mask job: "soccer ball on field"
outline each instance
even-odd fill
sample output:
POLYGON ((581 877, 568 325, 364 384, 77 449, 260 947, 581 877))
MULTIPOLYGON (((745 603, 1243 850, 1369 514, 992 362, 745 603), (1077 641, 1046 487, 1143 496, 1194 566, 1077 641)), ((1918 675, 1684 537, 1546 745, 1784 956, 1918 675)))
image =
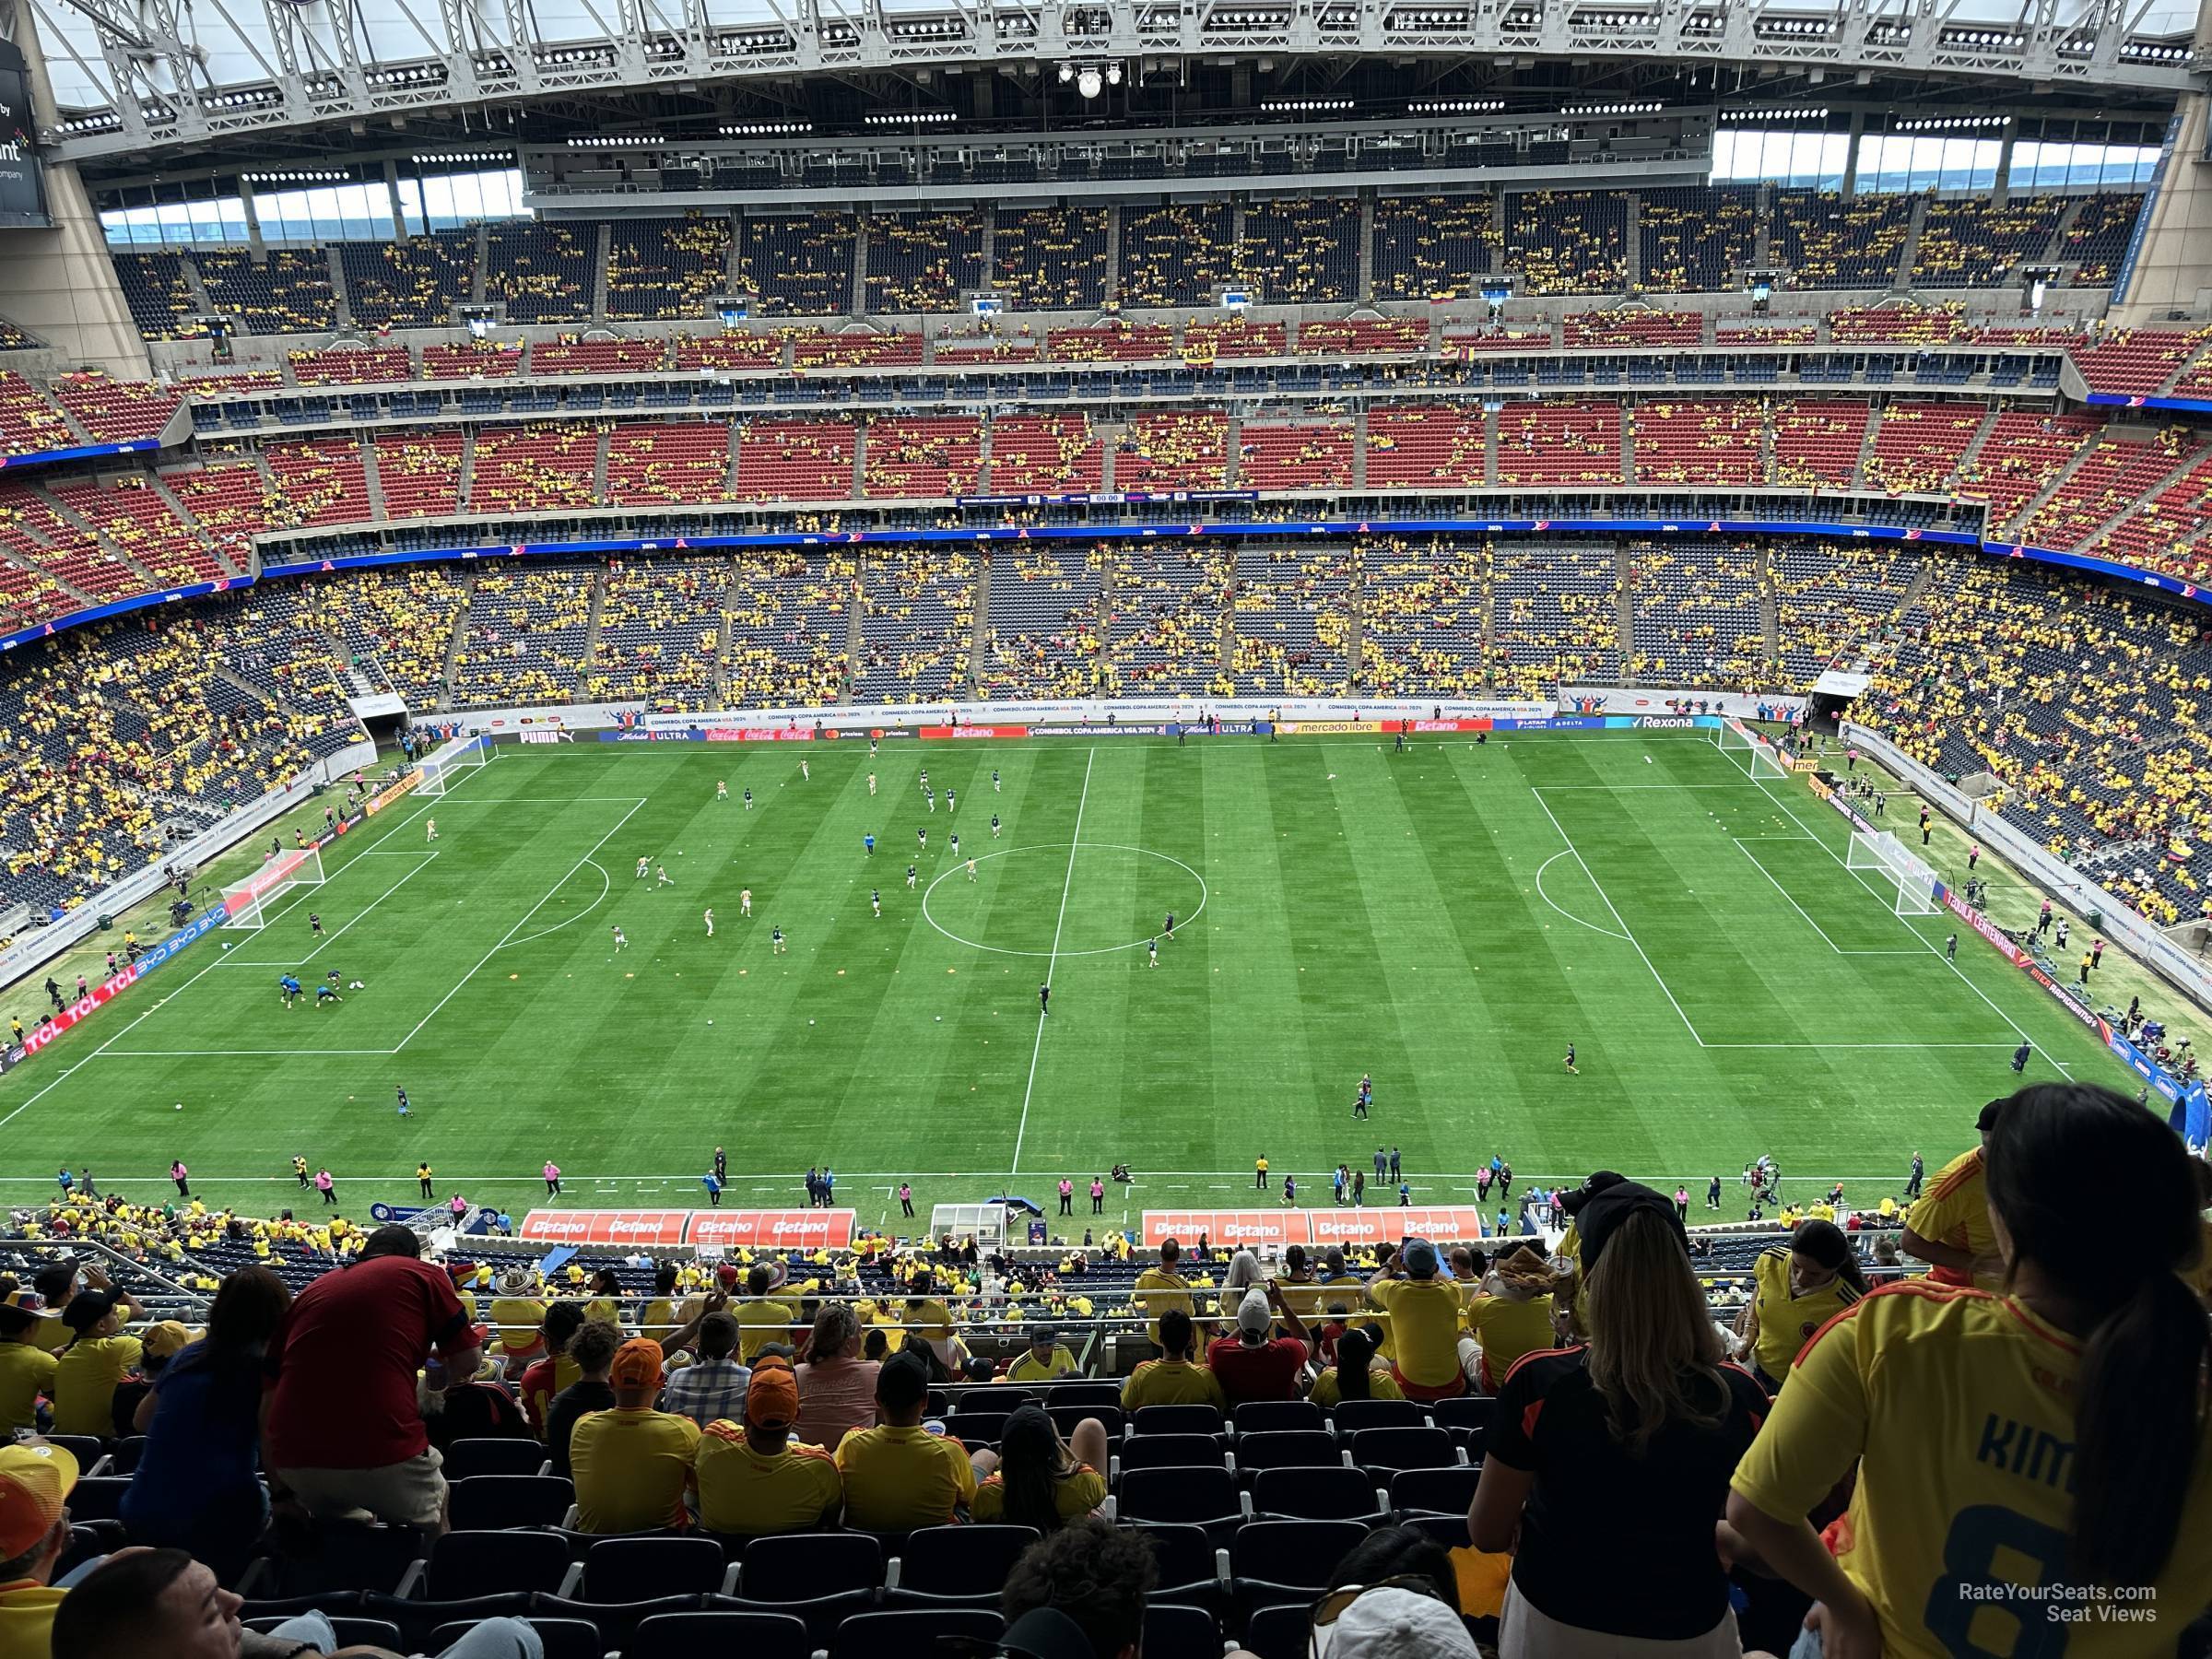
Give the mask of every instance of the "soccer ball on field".
POLYGON ((174 1110, 180 1112, 183 1110, 183 1105, 182 1101, 175 1103, 174 1110))

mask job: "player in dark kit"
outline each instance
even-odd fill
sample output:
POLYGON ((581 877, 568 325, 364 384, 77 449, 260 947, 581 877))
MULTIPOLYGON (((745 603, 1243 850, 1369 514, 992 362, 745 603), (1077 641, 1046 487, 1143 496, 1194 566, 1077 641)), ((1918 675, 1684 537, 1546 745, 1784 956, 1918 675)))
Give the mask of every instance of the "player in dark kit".
POLYGON ((1162 935, 1171 940, 1175 923, 1174 913, 1171 911, 1166 915, 1162 932, 1162 935))
POLYGON ((1567 1047, 1564 1061, 1565 1069, 1569 1074, 1580 1076, 1576 1063, 1576 1047, 1571 1041, 1567 1047))
POLYGON ((1049 1005, 1051 991, 1049 983, 1041 984, 1039 993, 1041 1008, 1041 1015, 1049 1015, 1049 1005))
POLYGON ((319 913, 311 912, 308 919, 311 926, 311 935, 318 937, 322 936, 324 931, 319 913))

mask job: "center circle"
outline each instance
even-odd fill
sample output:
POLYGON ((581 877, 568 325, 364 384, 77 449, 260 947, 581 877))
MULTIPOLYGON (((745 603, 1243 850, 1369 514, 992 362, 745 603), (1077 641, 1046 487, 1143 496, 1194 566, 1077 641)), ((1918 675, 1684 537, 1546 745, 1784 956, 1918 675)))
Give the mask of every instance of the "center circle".
POLYGON ((1171 855, 1130 844, 1087 842, 1037 843, 1000 849, 976 856, 977 882, 968 883, 966 860, 952 865, 931 880, 923 893, 922 914, 935 930, 958 944, 994 954, 1039 959, 1088 957, 1139 948, 1158 935, 1158 925, 1171 911, 1180 929, 1202 914, 1208 897, 1206 880, 1192 865, 1171 855), (993 912, 1003 905, 1012 907, 1005 931, 1018 927, 1038 947, 992 943, 972 934, 989 932, 993 912), (1137 931, 1134 937, 1101 944, 1116 929, 1099 916, 1100 894, 1112 895, 1107 902, 1137 931), (938 888, 953 883, 940 898, 938 888))

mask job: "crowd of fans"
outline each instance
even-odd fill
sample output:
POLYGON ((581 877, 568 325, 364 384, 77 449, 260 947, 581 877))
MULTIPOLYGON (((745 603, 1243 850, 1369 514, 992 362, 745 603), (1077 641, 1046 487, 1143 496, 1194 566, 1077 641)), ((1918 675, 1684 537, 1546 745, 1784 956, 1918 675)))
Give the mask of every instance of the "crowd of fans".
MULTIPOLYGON (((464 1658, 547 1652, 536 1620, 580 1619, 598 1645, 654 1651, 654 1616, 782 1613, 840 1652, 866 1615, 877 1641, 928 1641, 957 1605, 986 1651, 1076 1659, 1302 1652, 1383 1655, 1942 1652, 1970 1627, 1982 1649, 2041 1629, 2045 1600, 2124 1596, 2145 1610, 2097 1644, 2118 1658, 2196 1651, 2212 1593, 2212 1457, 2200 1390, 2208 1358, 2206 1171, 2156 1117, 2108 1088, 2040 1084, 1982 1108, 1972 1147, 1874 1213, 1793 1206, 1783 1230, 1747 1239, 1688 1225, 1695 1200, 1605 1172, 1536 1200, 1564 1230, 1459 1243, 1412 1237, 1366 1252, 1285 1250, 1278 1263, 1169 1240, 1138 1269, 1128 1242, 983 1255, 952 1241, 700 1263, 431 1260, 409 1228, 302 1227, 71 1194, 12 1230, 47 1248, 27 1278, 0 1277, 0 1417, 21 1437, 0 1452, 0 1621, 14 1652, 77 1659, 186 1651, 184 1630, 241 1617, 295 1619, 265 1652, 330 1651, 346 1616, 389 1621, 415 1649, 464 1658), (2082 1188, 2131 1193, 2130 1247, 2086 1252, 2074 1216, 2082 1188), (128 1275, 141 1265, 213 1290, 191 1322, 154 1317, 128 1275), (1939 1541, 1996 1512, 2010 1543, 1971 1555, 1939 1541), (253 1250, 214 1279, 198 1255, 253 1250), (2058 1473, 2034 1465, 2037 1448, 2070 1448, 2058 1473), (1714 1256, 1741 1243, 1752 1253, 1716 1277, 1714 1256)), ((1781 1178, 1763 1159, 1746 1177, 1770 1194, 1781 1178)))

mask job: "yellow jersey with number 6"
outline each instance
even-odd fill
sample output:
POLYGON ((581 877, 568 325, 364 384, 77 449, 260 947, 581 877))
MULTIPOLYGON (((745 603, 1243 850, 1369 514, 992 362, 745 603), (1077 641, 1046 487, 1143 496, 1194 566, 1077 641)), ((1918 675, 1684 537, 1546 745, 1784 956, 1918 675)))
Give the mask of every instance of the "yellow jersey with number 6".
POLYGON ((2212 1602, 2212 1435, 2172 1450, 2194 1472, 2175 1545, 2156 1583, 2100 1589, 2070 1583, 2065 1568, 2075 1464, 2074 1395, 2081 1360, 2080 1345, 2012 1299, 1916 1278, 1881 1287, 1826 1324, 1800 1352, 1766 1425, 1733 1477, 1734 1491, 1776 1520, 1802 1520, 1857 1460, 1864 1459, 1849 1511, 1829 1532, 1839 1564, 1878 1609, 1887 1659, 2145 1659, 2173 1653, 2183 1629, 2212 1602))

